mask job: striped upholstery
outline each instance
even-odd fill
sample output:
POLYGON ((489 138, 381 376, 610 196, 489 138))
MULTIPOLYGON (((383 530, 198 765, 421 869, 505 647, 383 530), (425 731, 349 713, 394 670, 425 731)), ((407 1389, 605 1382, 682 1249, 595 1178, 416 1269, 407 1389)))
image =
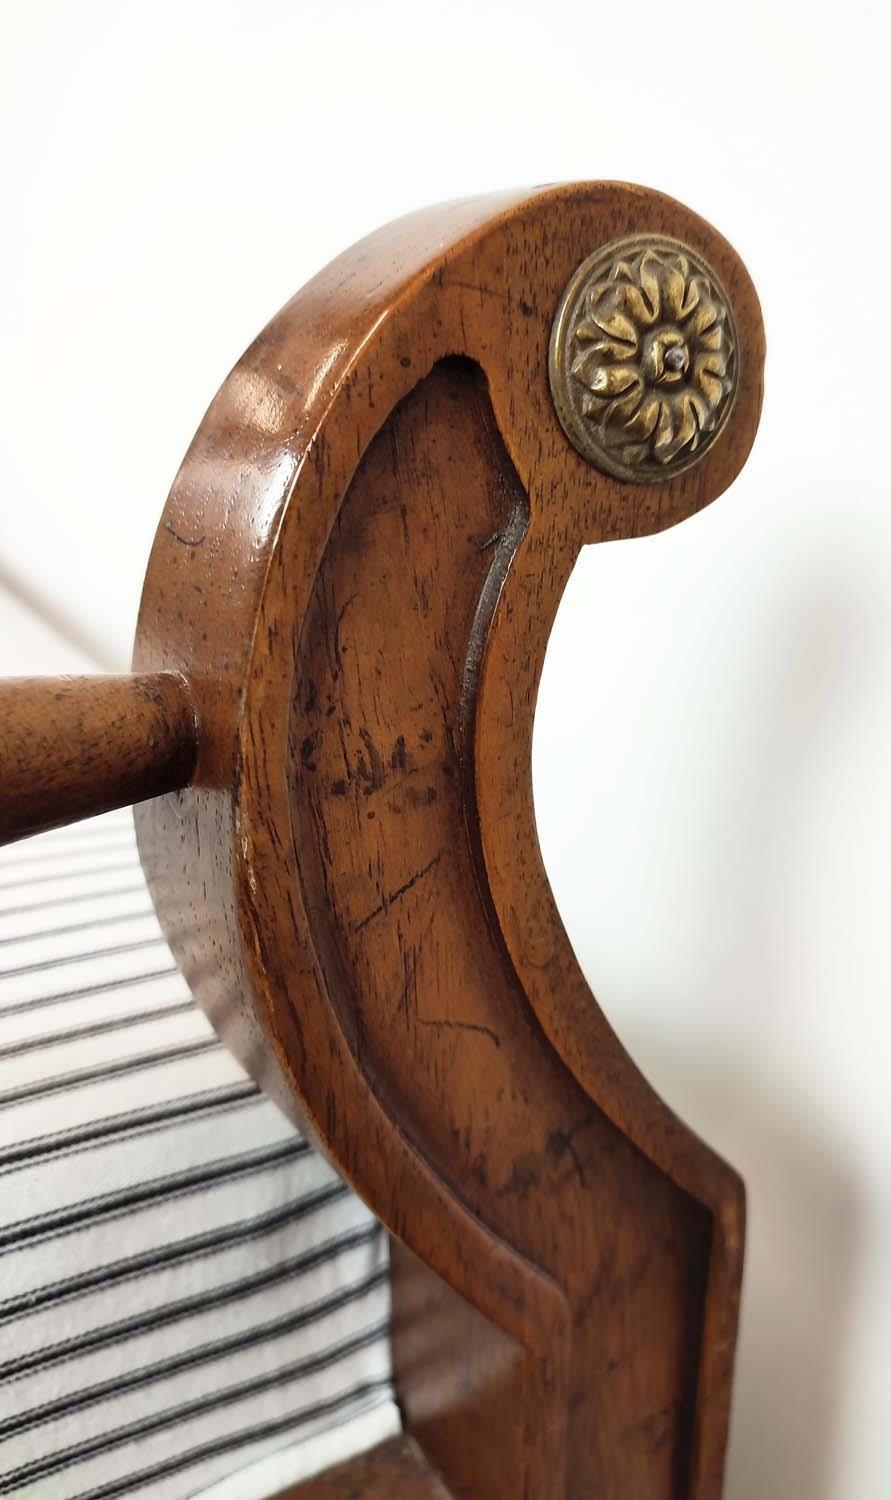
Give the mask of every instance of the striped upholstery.
POLYGON ((398 1429, 390 1384, 386 1241, 369 1212, 231 1060, 197 1010, 160 934, 138 861, 130 813, 119 813, 0 851, 0 1495, 104 1500, 139 1492, 161 1500, 213 1491, 214 1496, 252 1500, 398 1429))

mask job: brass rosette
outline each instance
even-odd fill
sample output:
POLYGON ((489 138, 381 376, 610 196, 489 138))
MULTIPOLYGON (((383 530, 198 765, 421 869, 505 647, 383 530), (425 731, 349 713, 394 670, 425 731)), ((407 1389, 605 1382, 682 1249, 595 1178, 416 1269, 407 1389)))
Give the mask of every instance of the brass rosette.
POLYGON ((739 373, 738 343, 729 301, 715 272, 698 253, 679 241, 658 235, 637 235, 612 242, 589 257, 574 273, 561 300, 552 328, 549 369, 553 400, 562 425, 573 446, 589 461, 621 479, 643 482, 668 478, 694 464, 718 437, 732 409, 739 373))

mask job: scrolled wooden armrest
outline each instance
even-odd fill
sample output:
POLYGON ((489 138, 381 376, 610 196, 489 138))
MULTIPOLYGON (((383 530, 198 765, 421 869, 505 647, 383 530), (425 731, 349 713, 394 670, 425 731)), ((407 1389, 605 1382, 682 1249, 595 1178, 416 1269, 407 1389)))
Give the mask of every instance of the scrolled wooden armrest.
POLYGON ((582 544, 651 533, 685 519, 723 491, 746 460, 762 400, 763 333, 755 291, 736 254, 712 228, 681 204, 628 184, 589 184, 454 203, 392 224, 342 256, 291 301, 251 346, 212 404, 170 493, 146 578, 131 680, 45 692, 39 762, 54 769, 44 818, 25 763, 37 688, 9 689, 3 776, 23 811, 3 815, 7 835, 142 795, 137 821, 142 856, 166 935, 201 1004, 242 1062, 315 1137, 393 1233, 394 1370, 407 1428, 455 1493, 485 1500, 716 1500, 721 1490, 743 1253, 744 1197, 741 1182, 653 1093, 619 1043, 580 972, 552 899, 536 836, 530 775, 533 710, 548 632, 582 544))

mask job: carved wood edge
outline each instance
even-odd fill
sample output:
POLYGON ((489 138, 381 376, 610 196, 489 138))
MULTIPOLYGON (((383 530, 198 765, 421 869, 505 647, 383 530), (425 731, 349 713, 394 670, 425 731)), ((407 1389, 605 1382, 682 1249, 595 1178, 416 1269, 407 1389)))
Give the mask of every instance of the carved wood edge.
POLYGON ((744 1198, 741 1182, 654 1094, 620 1044, 584 981, 555 908, 536 837, 529 764, 534 704, 548 632, 581 545, 658 531, 691 515, 727 487, 748 455, 760 411, 763 334, 756 296, 737 255, 705 221, 660 194, 622 184, 594 184, 452 204, 390 225, 335 261, 273 320, 220 389, 175 480, 151 558, 137 634, 134 670, 184 672, 194 694, 202 730, 192 785, 137 810, 140 849, 166 935, 200 1002, 246 1068, 316 1139, 393 1233, 394 1363, 406 1422, 458 1496, 715 1498, 720 1494, 743 1252, 744 1198), (739 362, 733 409, 699 461, 662 481, 620 479, 595 468, 569 443, 550 396, 547 343, 561 294, 577 267, 600 246, 637 234, 671 235, 713 266, 733 308, 739 362))

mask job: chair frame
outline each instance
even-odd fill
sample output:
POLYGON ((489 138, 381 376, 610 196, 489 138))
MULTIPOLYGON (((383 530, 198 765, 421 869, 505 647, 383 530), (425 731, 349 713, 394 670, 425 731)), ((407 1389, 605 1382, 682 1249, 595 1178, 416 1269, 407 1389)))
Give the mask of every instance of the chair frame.
POLYGON ((297 1488, 301 1500, 452 1495, 491 1500, 718 1500, 722 1485, 743 1257, 745 1200, 740 1178, 674 1116, 634 1066, 588 988, 558 916, 537 843, 531 781, 531 725, 546 642, 566 582, 583 544, 654 533, 690 516, 725 490, 747 458, 760 412, 764 342, 757 297, 740 259, 714 229, 683 206, 651 190, 603 182, 463 201, 398 220, 341 256, 290 302, 249 349, 213 401, 171 490, 149 563, 130 677, 3 683, 1 834, 9 838, 134 801, 141 855, 165 935, 199 1002, 241 1063, 316 1141, 392 1234, 393 1371, 407 1436, 297 1488), (548 389, 548 338, 563 287, 594 248, 642 230, 683 240, 713 265, 732 304, 740 353, 739 385, 725 429, 695 465, 652 484, 594 468, 567 440, 548 389))

